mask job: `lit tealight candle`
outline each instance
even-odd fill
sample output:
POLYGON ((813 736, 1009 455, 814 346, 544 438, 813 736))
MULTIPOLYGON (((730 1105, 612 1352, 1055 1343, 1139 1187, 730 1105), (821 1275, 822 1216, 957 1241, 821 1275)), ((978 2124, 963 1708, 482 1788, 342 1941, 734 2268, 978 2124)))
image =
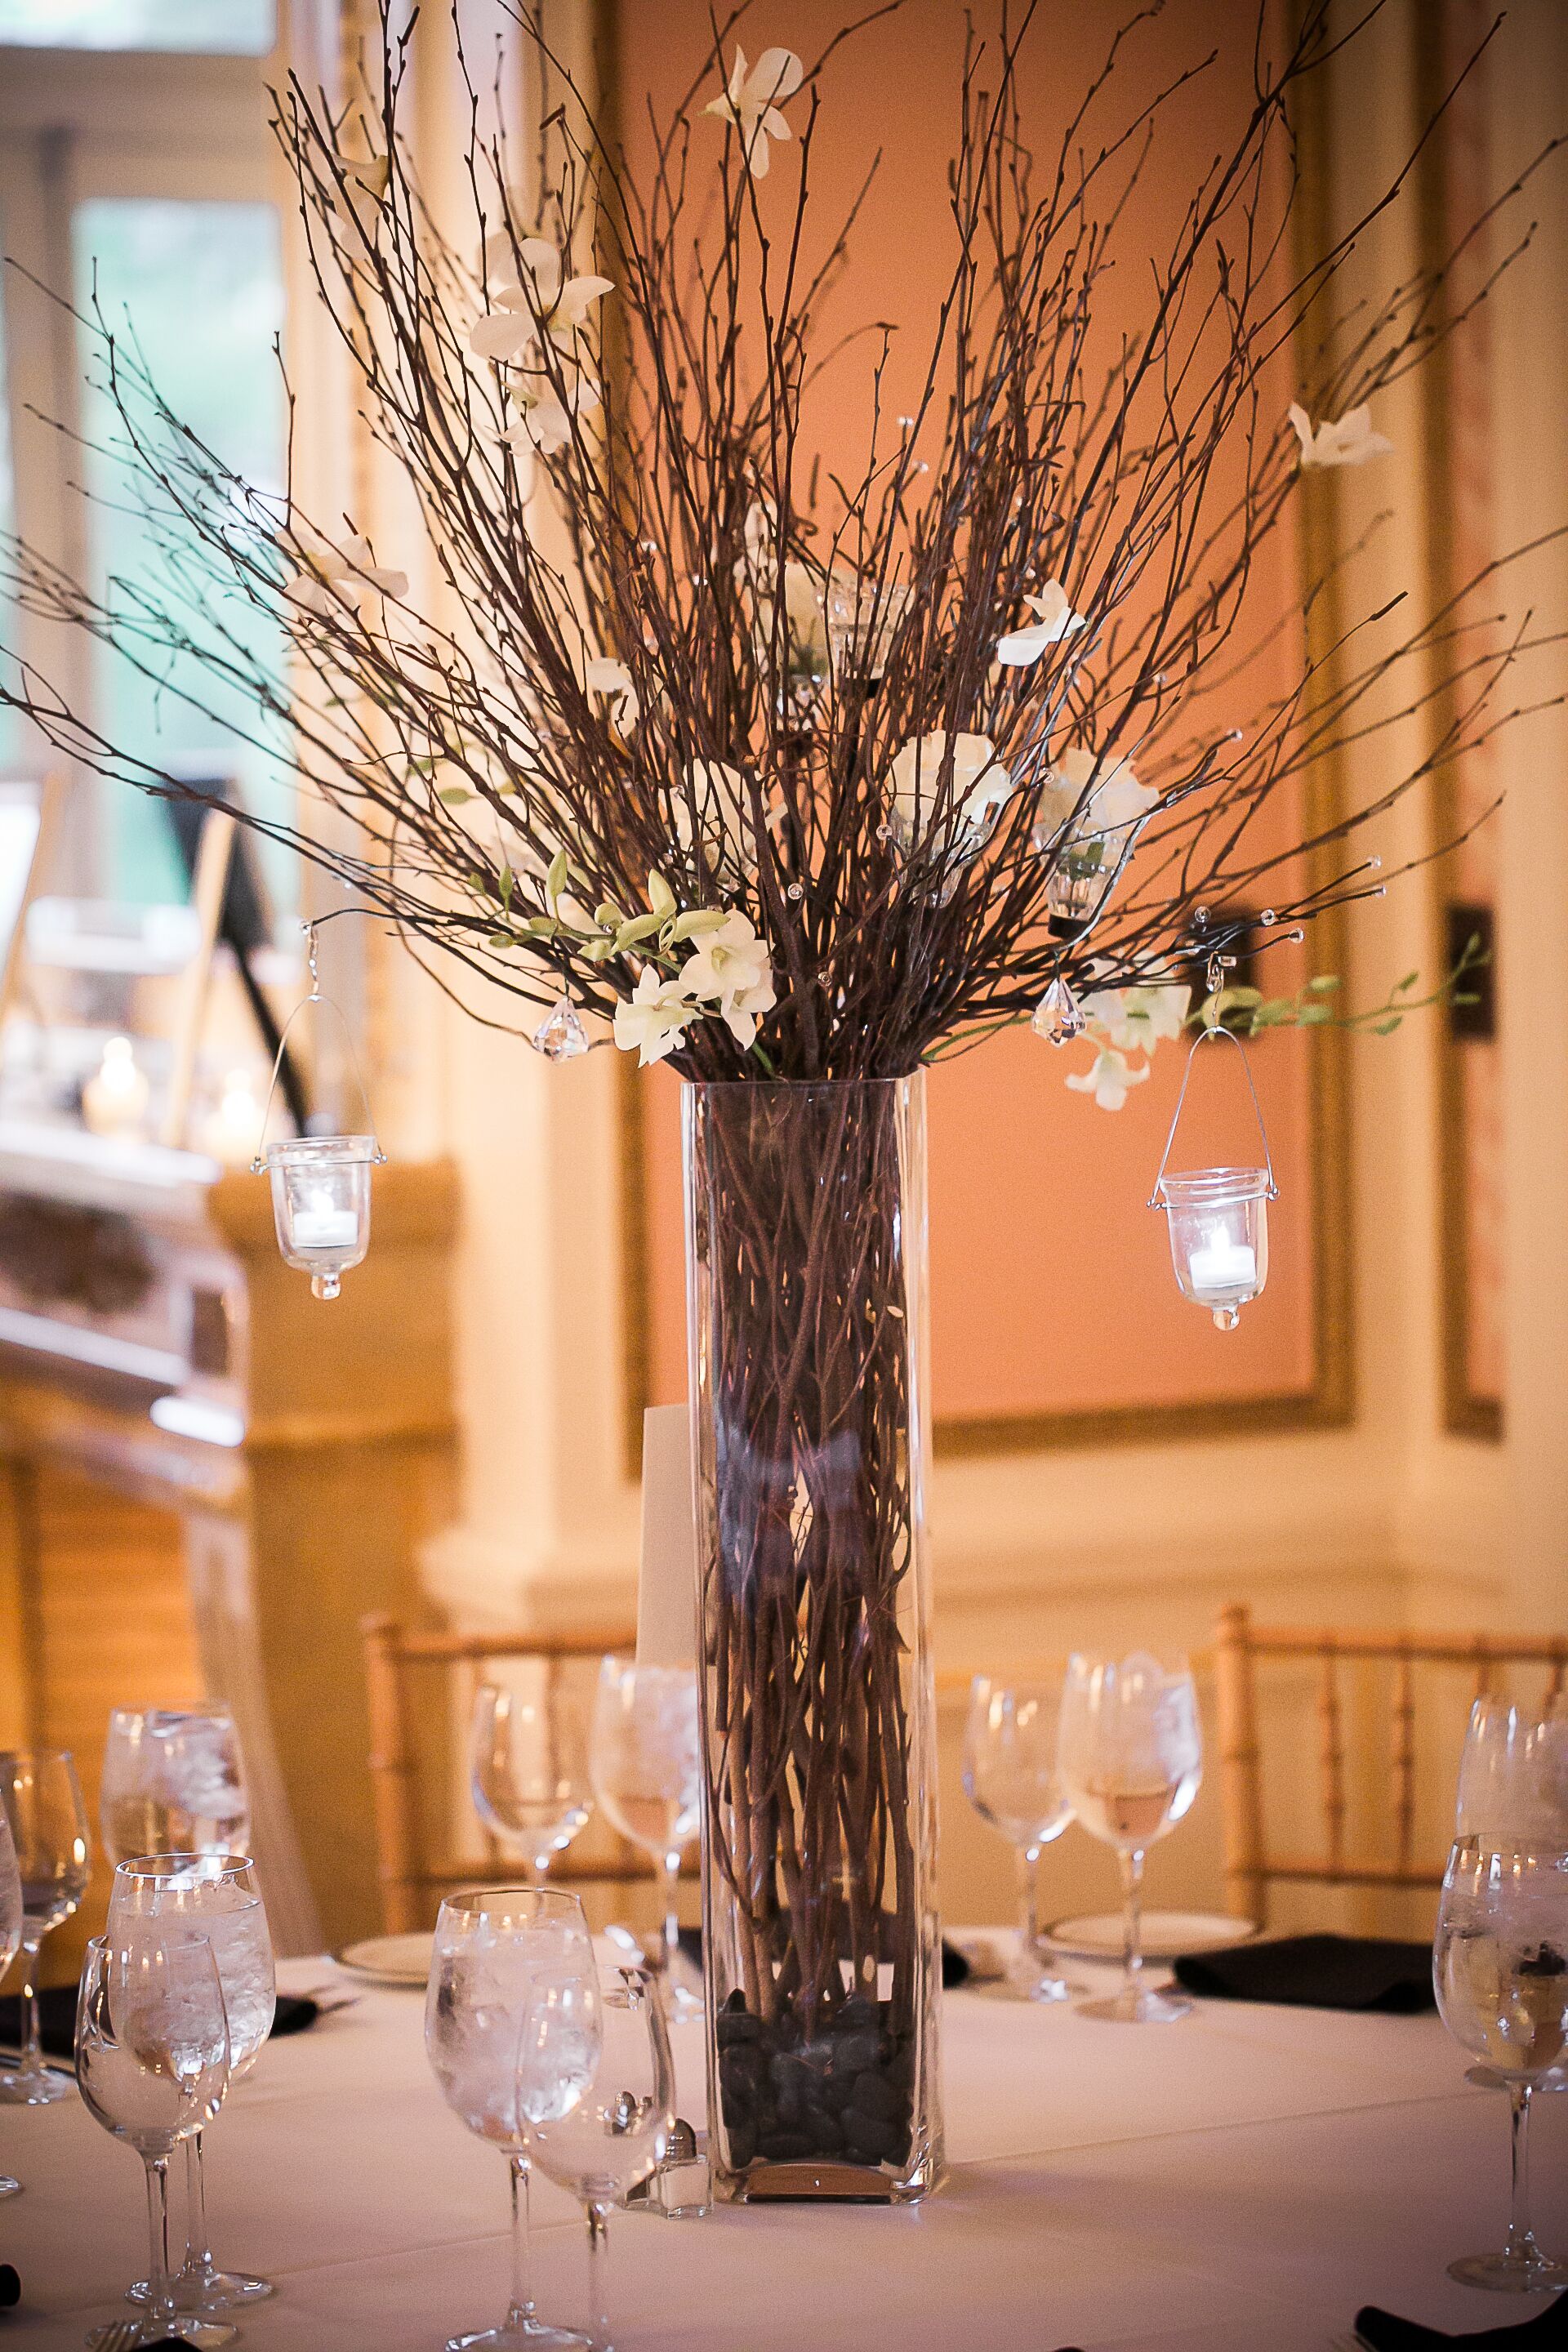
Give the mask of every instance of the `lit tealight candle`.
POLYGON ((1193 1291, 1204 1300, 1230 1298, 1257 1289, 1257 1260, 1254 1249, 1248 1244, 1234 1242, 1221 1234, 1192 1251, 1188 1265, 1189 1278, 1193 1291))
POLYGON ((310 1206, 295 1212, 290 1221, 290 1239, 294 1247, 301 1253, 315 1250, 338 1252, 356 1246, 360 1223, 353 1209, 334 1207, 331 1195, 323 1191, 312 1195, 310 1206))

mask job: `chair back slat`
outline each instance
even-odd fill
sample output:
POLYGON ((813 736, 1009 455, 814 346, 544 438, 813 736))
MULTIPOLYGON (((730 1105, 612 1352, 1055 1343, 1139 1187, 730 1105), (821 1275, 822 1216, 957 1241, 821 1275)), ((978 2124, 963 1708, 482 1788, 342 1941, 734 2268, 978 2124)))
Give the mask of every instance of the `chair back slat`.
POLYGON ((1240 1915, 1262 1922, 1270 1884, 1315 1884, 1363 1888, 1430 1889, 1441 1884, 1443 1856, 1417 1851, 1415 1666, 1468 1669, 1474 1697, 1495 1692, 1505 1668, 1542 1665, 1550 1671, 1542 1708, 1560 1704, 1568 1675, 1568 1635, 1508 1637, 1483 1633, 1420 1634, 1400 1628, 1255 1627, 1245 1605, 1226 1607, 1217 1622, 1215 1660, 1226 1879, 1228 1903, 1240 1915), (1324 1829, 1323 1850, 1317 1855, 1290 1854, 1270 1846, 1266 1836, 1256 1665, 1259 1658, 1315 1664, 1320 1796, 1324 1829), (1344 1668, 1354 1662, 1392 1668, 1391 1769, 1392 1853, 1353 1855, 1348 1851, 1344 1668))

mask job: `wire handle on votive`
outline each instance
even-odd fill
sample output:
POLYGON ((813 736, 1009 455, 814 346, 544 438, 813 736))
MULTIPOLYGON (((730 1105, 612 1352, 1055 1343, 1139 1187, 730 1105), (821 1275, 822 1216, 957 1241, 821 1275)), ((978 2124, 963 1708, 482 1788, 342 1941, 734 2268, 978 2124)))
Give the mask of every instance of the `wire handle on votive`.
POLYGON ((1147 1204, 1152 1209, 1165 1209, 1170 1204, 1160 1196, 1184 1104, 1196 1050, 1209 1038, 1224 1038, 1232 1043, 1241 1055, 1244 1072, 1264 1151, 1267 1186, 1266 1197, 1271 1201, 1279 1199, 1279 1189, 1273 1170, 1269 1143, 1246 1049, 1239 1036, 1218 1022, 1200 1029, 1190 1049, 1174 1112, 1152 1193, 1147 1204))
POLYGON ((290 1012, 283 1024, 274 1059, 258 1137, 257 1151, 250 1167, 253 1173, 264 1173, 268 1167, 266 1132, 289 1034, 298 1018, 311 1006, 332 1014, 339 1024, 347 1051, 349 1063, 364 1117, 364 1131, 372 1145, 373 1164, 384 1165, 386 1157, 375 1129, 364 1078, 349 1022, 339 1005, 321 992, 318 962, 317 926, 313 920, 302 924, 307 939, 307 960, 311 984, 310 992, 290 1012))

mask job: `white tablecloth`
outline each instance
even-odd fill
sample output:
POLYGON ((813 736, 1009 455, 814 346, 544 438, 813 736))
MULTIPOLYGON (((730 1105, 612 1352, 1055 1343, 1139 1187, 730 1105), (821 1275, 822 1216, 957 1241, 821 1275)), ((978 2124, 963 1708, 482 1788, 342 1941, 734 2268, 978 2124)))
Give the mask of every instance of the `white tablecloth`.
MULTIPOLYGON (((1506 2103, 1464 2083, 1462 2058, 1438 2022, 1213 2003, 1172 2027, 1118 2028, 970 1990, 946 1998, 943 2025, 951 2181, 921 2209, 787 2207, 719 2210, 698 2223, 621 2216, 611 2231, 617 2352, 959 2352, 959 2347, 1120 2347, 1120 2352, 1324 2352, 1367 2301, 1458 2331, 1510 2322, 1538 2307, 1457 2287, 1444 2276, 1447 2259, 1502 2242, 1508 2194, 1506 2103)), ((276 2298, 242 2316, 243 2343, 265 2352, 433 2352, 449 2334, 500 2317, 508 2277, 504 2166, 447 2110, 424 2058, 419 1996, 366 1991, 359 2006, 269 2047, 209 2136, 210 2205, 218 2259, 274 2277, 276 2298)), ((25 2307, 0 2316, 0 2345, 79 2346, 89 2325, 124 2311, 119 2296, 146 2260, 140 2166, 72 2101, 34 2112, 0 2108, 0 2167, 24 2178, 26 2194, 0 2204, 0 2250, 23 2273, 25 2307)), ((536 2292, 541 2315, 582 2323, 585 2287, 580 2221, 563 2193, 542 2181, 534 2190, 536 2292)), ((1536 2203, 1542 2239, 1568 2252, 1568 2095, 1537 2102, 1536 2203)), ((702 2116, 700 2033, 678 2031, 682 2111, 702 2116)), ((286 1987, 323 1983, 329 1963, 285 1966, 286 1987)))

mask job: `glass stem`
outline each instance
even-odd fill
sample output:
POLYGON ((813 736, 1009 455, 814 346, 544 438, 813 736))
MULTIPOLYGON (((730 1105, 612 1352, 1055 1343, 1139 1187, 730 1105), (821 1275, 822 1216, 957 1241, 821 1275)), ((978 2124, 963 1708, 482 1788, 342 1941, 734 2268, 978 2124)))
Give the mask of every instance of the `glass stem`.
POLYGON ((202 2132, 198 2128, 186 2143, 187 2228, 184 2270, 204 2274, 213 2267, 205 2207, 202 2132))
POLYGON ((1020 1917, 1019 1929, 1021 1956, 1033 1956, 1038 1946, 1038 1896, 1037 1875, 1041 1847, 1035 1843, 1020 1850, 1020 1917))
POLYGON ((40 2023, 37 1993, 38 1958, 42 1940, 42 1930, 25 1923, 21 1947, 23 1965, 21 1991, 24 2020, 24 2033, 19 2072, 25 2076, 37 2074, 43 2066, 40 2042, 40 2023))
POLYGON ((167 2195, 168 2161, 167 2155, 144 2158, 148 2201, 150 2251, 148 2317, 167 2322, 175 2316, 175 2305, 169 2267, 168 2201, 167 2195))
POLYGON ((1142 1966, 1142 1886, 1145 1854, 1141 1848, 1119 1855, 1124 1903, 1123 1946, 1124 1975, 1123 1998, 1130 2001, 1135 2000, 1140 1988, 1142 1966))
POLYGON ((661 1971, 668 1984, 673 1982, 672 1971, 679 1954, 679 1925, 677 1900, 680 1854, 678 1850, 660 1855, 658 1868, 658 1890, 663 1925, 663 1947, 661 1971))
POLYGON ((613 2352, 609 2307, 608 2204, 591 2202, 585 2208, 588 2231, 590 2326, 595 2352, 613 2352))
POLYGON ((508 2326, 522 2328, 533 2318, 534 2305, 530 2290, 529 2245, 530 2214, 529 2199, 530 2164, 526 2153, 519 2151, 509 2158, 510 2193, 511 2235, 511 2299, 508 2315, 508 2326))
POLYGON ((1529 2127, 1532 2085, 1528 2082, 1514 2081, 1510 2083, 1511 2162, 1511 2189, 1510 2217, 1507 2250, 1509 2254, 1524 2258, 1533 2256, 1536 2251, 1531 2229, 1529 2187, 1529 2127))

